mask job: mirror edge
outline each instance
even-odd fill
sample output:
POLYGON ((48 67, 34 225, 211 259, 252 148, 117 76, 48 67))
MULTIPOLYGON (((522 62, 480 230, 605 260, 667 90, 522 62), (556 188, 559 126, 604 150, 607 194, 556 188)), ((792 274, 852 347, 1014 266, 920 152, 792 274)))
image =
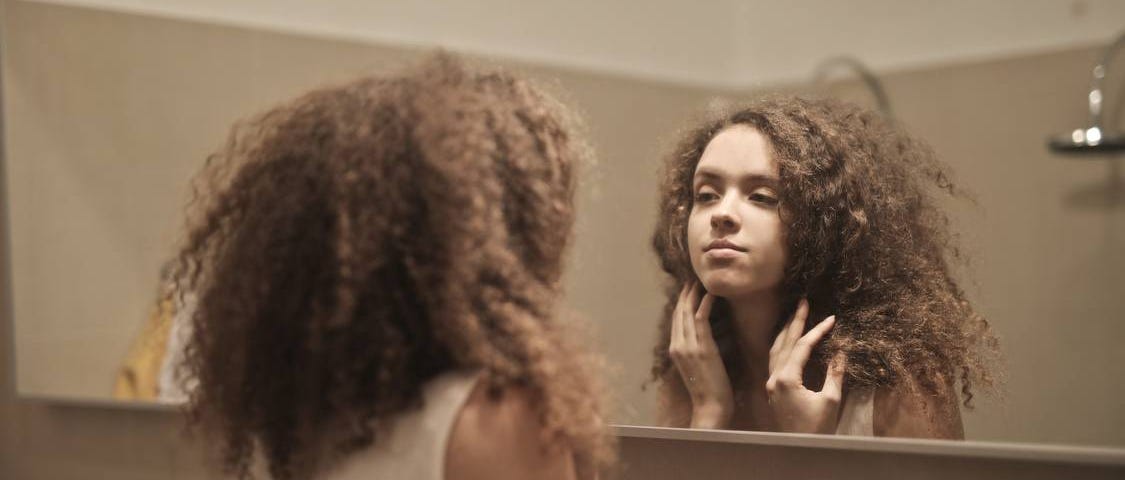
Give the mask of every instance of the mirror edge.
POLYGON ((1015 461, 1037 463, 1074 464, 1120 467, 1125 467, 1125 448, 1028 443, 1018 443, 968 440, 963 441, 805 434, 764 432, 689 429, 625 425, 611 425, 612 433, 618 437, 624 437, 669 440, 683 440, 839 450, 893 453, 1015 461))

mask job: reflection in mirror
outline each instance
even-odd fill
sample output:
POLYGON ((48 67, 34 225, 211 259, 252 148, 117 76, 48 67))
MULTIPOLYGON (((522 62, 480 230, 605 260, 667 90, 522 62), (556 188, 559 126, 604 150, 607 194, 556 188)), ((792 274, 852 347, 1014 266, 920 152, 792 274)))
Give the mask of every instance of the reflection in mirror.
POLYGON ((946 168, 928 145, 912 137, 881 114, 840 102, 780 95, 724 114, 689 131, 669 158, 661 191, 661 208, 653 243, 672 282, 655 366, 660 374, 663 424, 678 426, 812 433, 963 438, 958 403, 968 404, 976 391, 993 385, 996 341, 986 321, 971 306, 948 265, 958 257, 946 214, 936 205, 933 192, 956 193, 946 168))
POLYGON ((231 2, 4 1, 5 128, 17 389, 24 396, 87 400, 126 399, 176 403, 182 396, 167 368, 177 360, 193 301, 175 296, 160 274, 180 241, 190 178, 238 119, 312 88, 413 63, 422 44, 478 54, 552 84, 563 100, 585 115, 598 162, 578 180, 575 238, 565 271, 565 310, 595 322, 619 405, 612 418, 616 423, 919 436, 1125 447, 1125 381, 1112 371, 1125 362, 1125 295, 1125 197, 1119 157, 1105 152, 1068 159, 1043 147, 1045 137, 1089 126, 1090 67, 1104 62, 1100 107, 1105 131, 1120 131, 1123 105, 1120 52, 1107 60, 1103 52, 1121 30, 1125 3, 1093 0, 1043 5, 1001 0, 962 9, 916 5, 908 16, 896 2, 706 2, 707 8, 689 2, 555 2, 517 10, 511 0, 486 0, 491 9, 450 3, 442 16, 424 5, 334 0, 332 6, 288 1, 285 9, 236 9, 231 2), (700 360, 698 338, 710 327, 728 387, 724 388, 716 359, 684 363, 689 385, 674 357, 700 360), (769 405, 770 351, 778 337, 772 386, 792 401, 769 405), (797 102, 788 96, 808 93, 865 106, 797 102), (737 303, 739 287, 762 294, 774 286, 771 301, 737 303), (670 155, 689 144, 697 149, 661 177, 670 155), (705 383, 696 406, 688 387, 705 383), (706 307, 710 321, 696 325, 694 315, 706 307), (653 254, 653 232, 665 247, 653 254), (718 239, 731 244, 702 252, 718 239))

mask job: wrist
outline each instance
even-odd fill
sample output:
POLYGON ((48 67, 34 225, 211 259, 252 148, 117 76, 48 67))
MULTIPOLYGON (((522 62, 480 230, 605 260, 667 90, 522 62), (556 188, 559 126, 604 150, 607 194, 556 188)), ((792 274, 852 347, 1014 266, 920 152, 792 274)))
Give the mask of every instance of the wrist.
POLYGON ((691 428, 716 429, 722 429, 727 427, 733 414, 733 406, 725 402, 715 401, 706 401, 693 406, 691 428))

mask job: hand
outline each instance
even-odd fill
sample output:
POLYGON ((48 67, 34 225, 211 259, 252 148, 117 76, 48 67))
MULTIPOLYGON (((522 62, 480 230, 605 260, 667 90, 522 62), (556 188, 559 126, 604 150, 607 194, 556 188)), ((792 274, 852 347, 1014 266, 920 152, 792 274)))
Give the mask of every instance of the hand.
POLYGON ((704 288, 698 283, 685 285, 680 294, 672 319, 669 354, 677 368, 691 397, 692 407, 691 428, 721 429, 728 425, 734 410, 734 401, 731 383, 711 331, 709 317, 715 297, 708 293, 699 298, 704 288))
POLYGON ((808 300, 802 299, 793 317, 776 339, 770 351, 769 369, 770 373, 766 388, 770 404, 781 431, 803 433, 834 433, 839 415, 846 358, 842 352, 836 355, 830 362, 823 387, 820 392, 811 391, 803 386, 803 371, 813 348, 835 324, 835 316, 828 317, 802 337, 809 310, 808 300))

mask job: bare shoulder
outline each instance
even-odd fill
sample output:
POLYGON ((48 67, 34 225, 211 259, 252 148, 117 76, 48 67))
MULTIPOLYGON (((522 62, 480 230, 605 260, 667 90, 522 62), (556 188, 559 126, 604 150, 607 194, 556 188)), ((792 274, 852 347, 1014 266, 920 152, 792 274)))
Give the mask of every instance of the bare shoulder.
POLYGON ((452 428, 445 460, 445 480, 510 479, 539 478, 544 479, 574 479, 575 471, 570 449, 555 445, 548 445, 541 437, 538 415, 530 394, 520 389, 508 389, 497 399, 489 398, 486 387, 479 383, 468 399, 452 428))
POLYGON ((945 389, 941 392, 931 392, 903 387, 905 388, 885 388, 877 390, 875 397, 873 427, 876 436, 948 439, 964 439, 964 434, 958 398, 952 389, 945 389))

